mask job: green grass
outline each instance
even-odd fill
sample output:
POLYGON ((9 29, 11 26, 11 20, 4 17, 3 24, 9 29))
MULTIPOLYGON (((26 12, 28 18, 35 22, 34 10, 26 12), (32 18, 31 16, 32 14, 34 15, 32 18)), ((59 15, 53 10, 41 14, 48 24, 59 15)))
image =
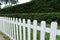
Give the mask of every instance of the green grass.
POLYGON ((6 35, 4 33, 0 32, 0 36, 1 34, 3 36, 5 40, 10 40, 10 38, 6 35))

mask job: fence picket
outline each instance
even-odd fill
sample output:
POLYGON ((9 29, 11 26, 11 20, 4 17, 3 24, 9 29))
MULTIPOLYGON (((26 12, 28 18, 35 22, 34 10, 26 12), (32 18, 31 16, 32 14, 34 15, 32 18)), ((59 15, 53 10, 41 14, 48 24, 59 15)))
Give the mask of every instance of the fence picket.
POLYGON ((5 33, 5 28, 4 25, 5 27, 5 22, 3 20, 3 30, 5 33))
POLYGON ((25 19, 23 19, 23 40, 26 40, 26 34, 25 23, 25 19))
POLYGON ((20 26, 19 24, 20 34, 20 40, 22 40, 22 34, 21 23, 21 19, 19 19, 19 22, 20 26))
POLYGON ((41 21, 41 29, 40 40, 45 40, 45 32, 46 22, 45 21, 41 21))
POLYGON ((57 30, 57 22, 52 22, 51 25, 50 37, 50 40, 56 40, 56 36, 57 30))
POLYGON ((30 35, 30 29, 31 25, 30 27, 31 21, 28 19, 27 23, 28 21, 27 25, 28 23, 28 40, 31 40, 31 35, 30 37, 31 33, 30 35))
MULTIPOLYGON (((10 33, 10 23, 9 24, 9 36, 11 36, 10 33)), ((9 21, 10 21, 10 17, 9 16, 9 21)))
POLYGON ((18 33, 18 24, 17 26, 18 22, 18 19, 16 17, 16 24, 17 22, 16 26, 17 38, 17 40, 19 40, 18 33))
MULTIPOLYGON (((12 33, 11 32, 11 22, 10 25, 10 37, 12 33)), ((10 20, 8 21, 11 21, 11 17, 10 20)))
MULTIPOLYGON (((13 30, 14 34, 14 40, 16 40, 16 28, 15 24, 13 24, 14 28, 13 30)), ((13 18, 13 22, 15 22, 15 18, 13 18)))
MULTIPOLYGON (((10 22, 11 30, 10 28, 11 32, 11 38, 12 36, 12 24, 10 22)), ((12 17, 10 20, 12 21, 12 17)))
POLYGON ((19 18, 19 22, 17 18, 15 19, 16 18, 6 17, 0 17, 0 31, 2 31, 4 33, 13 40, 20 40, 18 39, 22 40, 31 40, 31 28, 33 29, 33 33, 32 37, 33 35, 33 40, 38 40, 37 37, 37 30, 41 31, 40 32, 40 40, 45 40, 45 32, 50 33, 50 37, 49 40, 56 40, 56 35, 59 35, 60 37, 60 30, 58 29, 57 28, 57 22, 52 22, 51 24, 51 28, 46 28, 46 22, 45 21, 41 21, 41 26, 38 26, 37 24, 37 20, 34 20, 32 25, 31 23, 31 20, 29 19, 27 20, 27 24, 24 18, 23 21, 20 19, 19 18), (28 34, 28 38, 26 35, 26 32, 29 32, 28 33, 27 36, 28 34), (28 30, 26 31, 26 30, 26 26, 28 30), (22 32, 22 28, 23 26, 23 30, 22 32), (20 39, 19 37, 20 35, 20 39), (25 38, 27 37, 27 39, 25 38), (13 19, 13 20, 12 21, 12 19, 13 19), (18 31, 18 29, 19 29, 19 30, 18 31), (19 33, 20 33, 20 34, 19 35, 19 33), (23 38, 22 39, 22 37, 23 37, 23 38))
POLYGON ((33 28, 34 26, 33 33, 33 40, 37 40, 37 32, 36 27, 37 29, 36 25, 37 27, 37 20, 34 20, 33 23, 33 28))
MULTIPOLYGON (((9 22, 7 22, 8 34, 9 36, 9 22)), ((9 17, 6 19, 9 20, 9 17)))
MULTIPOLYGON (((12 31, 11 37, 13 37, 13 24, 11 22, 11 33, 12 31)), ((11 18, 11 21, 13 21, 13 18, 11 18)))

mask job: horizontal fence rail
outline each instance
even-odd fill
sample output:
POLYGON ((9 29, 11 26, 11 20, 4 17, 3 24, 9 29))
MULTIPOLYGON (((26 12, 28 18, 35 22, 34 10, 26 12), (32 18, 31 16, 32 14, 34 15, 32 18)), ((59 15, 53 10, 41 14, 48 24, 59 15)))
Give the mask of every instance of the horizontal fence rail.
POLYGON ((56 35, 60 36, 60 30, 57 29, 58 26, 56 25, 58 25, 57 22, 52 22, 51 24, 51 28, 47 28, 46 26, 46 22, 45 21, 41 21, 40 26, 36 25, 38 24, 37 20, 35 20, 34 19, 33 24, 29 18, 27 21, 24 19, 19 18, 18 20, 18 18, 6 17, 0 17, 0 31, 7 35, 11 40, 37 40, 37 30, 41 31, 40 32, 40 40, 45 40, 45 32, 49 33, 50 35, 50 36, 49 40, 56 40, 56 35), (32 31, 33 35, 31 35, 31 34, 31 29, 33 29, 33 33, 32 31), (32 37, 33 37, 33 38, 32 39, 32 37))

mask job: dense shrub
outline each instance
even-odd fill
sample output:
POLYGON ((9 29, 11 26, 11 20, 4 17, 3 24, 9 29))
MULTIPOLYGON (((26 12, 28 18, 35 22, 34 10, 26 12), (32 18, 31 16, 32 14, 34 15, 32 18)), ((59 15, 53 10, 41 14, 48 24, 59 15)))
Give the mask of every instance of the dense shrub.
POLYGON ((47 22, 47 23, 51 23, 53 21, 57 21, 60 25, 60 14, 58 13, 14 13, 16 14, 10 13, 11 14, 7 13, 9 14, 0 14, 2 16, 16 17, 20 18, 24 19, 22 18, 34 20, 38 20, 38 22, 42 21, 43 20, 47 22))
POLYGON ((32 0, 32 1, 27 3, 15 6, 7 8, 2 9, 2 11, 0 12, 5 13, 33 13, 31 12, 35 13, 46 12, 59 12, 60 10, 60 1, 58 0, 32 0))

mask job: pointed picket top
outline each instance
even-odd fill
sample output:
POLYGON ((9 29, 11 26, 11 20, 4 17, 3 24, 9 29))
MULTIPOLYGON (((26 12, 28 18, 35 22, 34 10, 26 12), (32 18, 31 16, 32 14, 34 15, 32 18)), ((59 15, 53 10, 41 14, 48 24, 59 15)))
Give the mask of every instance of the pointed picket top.
POLYGON ((27 22, 29 24, 31 24, 31 20, 29 18, 27 22))
POLYGON ((19 18, 19 22, 21 22, 21 18, 19 18))
POLYGON ((23 19, 23 23, 25 24, 25 19, 23 19))
POLYGON ((28 19, 27 24, 29 25, 27 26, 28 27, 28 40, 31 40, 31 34, 30 33, 31 33, 31 30, 30 27, 31 27, 31 20, 30 19, 28 19), (30 35, 29 34, 30 34, 30 35))
POLYGON ((51 25, 52 28, 57 29, 57 22, 52 22, 51 25))
POLYGON ((45 21, 41 21, 41 26, 46 27, 46 22, 45 21))
POLYGON ((34 20, 33 23, 33 29, 34 27, 33 32, 33 40, 37 40, 37 34, 36 36, 37 32, 37 29, 36 31, 37 25, 37 20, 34 20))
POLYGON ((45 40, 45 35, 46 23, 45 21, 41 21, 41 29, 40 40, 45 40))
POLYGON ((34 20, 33 23, 33 25, 37 26, 37 20, 34 20))
POLYGON ((56 40, 57 28, 57 22, 52 22, 51 25, 50 36, 50 40, 56 40))

